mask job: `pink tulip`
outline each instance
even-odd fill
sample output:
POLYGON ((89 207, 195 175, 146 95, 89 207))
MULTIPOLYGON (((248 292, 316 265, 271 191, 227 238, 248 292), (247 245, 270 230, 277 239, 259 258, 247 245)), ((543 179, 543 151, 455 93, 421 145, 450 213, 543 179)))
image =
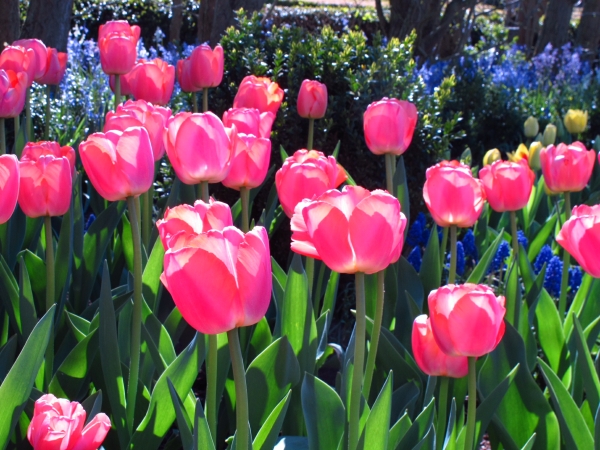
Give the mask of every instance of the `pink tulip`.
POLYGON ((282 167, 276 173, 275 182, 279 200, 286 215, 291 218, 298 203, 304 199, 314 199, 329 190, 334 189, 341 185, 347 178, 345 171, 336 161, 333 156, 326 156, 321 152, 314 150, 302 150, 297 151, 285 160, 282 167))
POLYGON ((364 114, 363 119, 363 126, 366 143, 371 152, 377 155, 389 153, 396 155, 401 155, 406 151, 412 140, 418 117, 416 106, 410 102, 402 100, 383 98, 382 100, 370 104, 364 114))
MULTIPOLYGON (((129 77, 131 72, 120 75, 120 92, 122 96, 130 96, 132 95, 129 81, 129 77)), ((116 85, 115 86, 116 80, 116 75, 109 75, 109 85, 113 93, 115 93, 116 85)))
POLYGON ((270 139, 272 125, 275 119, 275 115, 270 112, 266 112, 260 113, 259 109, 251 108, 232 108, 224 112, 223 117, 223 122, 225 127, 229 128, 235 125, 238 133, 249 134, 259 137, 270 139))
POLYGON ((132 127, 122 132, 113 130, 105 133, 94 133, 78 146, 82 163, 93 185, 102 197, 110 201, 123 200, 131 196, 137 196, 149 190, 154 179, 154 161, 151 142, 146 129, 141 127, 132 127))
POLYGON ((215 201, 211 198, 208 204, 200 200, 196 201, 193 207, 186 204, 180 205, 173 208, 167 208, 163 219, 157 221, 157 226, 161 240, 165 249, 170 247, 169 242, 171 237, 182 231, 188 234, 199 234, 207 231, 213 229, 221 231, 226 227, 233 226, 232 214, 228 205, 224 203, 215 201))
POLYGON ((589 206, 585 205, 581 205, 573 208, 571 217, 565 222, 556 238, 557 242, 578 262, 585 271, 596 278, 600 278, 600 205, 589 206))
POLYGON ((118 74, 122 75, 131 71, 136 61, 137 53, 137 45, 140 34, 140 29, 137 25, 130 26, 128 22, 123 20, 117 21, 110 21, 100 26, 99 30, 98 45, 102 69, 106 74, 113 75, 118 74))
POLYGON ((36 81, 41 84, 52 85, 58 85, 62 80, 66 71, 66 68, 68 57, 67 53, 59 52, 54 48, 47 47, 47 51, 46 72, 39 78, 36 81))
POLYGON ((29 87, 27 74, 24 72, 15 72, 11 70, 6 70, 0 69, 0 118, 9 118, 16 117, 20 114, 24 107, 28 87, 29 87))
POLYGON ((12 43, 13 46, 19 46, 24 48, 33 50, 34 54, 33 63, 35 67, 33 75, 33 80, 39 83, 41 78, 46 73, 47 67, 47 48, 41 40, 37 39, 21 39, 12 43))
POLYGON ((182 91, 190 93, 199 91, 201 88, 195 86, 192 81, 192 64, 188 57, 187 59, 182 60, 178 60, 176 68, 177 74, 177 79, 179 84, 182 91))
POLYGON ((453 225, 464 228, 471 227, 478 219, 484 206, 485 194, 480 181, 474 178, 469 167, 456 161, 443 161, 426 170, 426 180, 423 190, 424 200, 435 222, 442 227, 447 227, 453 225))
POLYGON ((170 101, 174 86, 175 74, 175 68, 159 58, 150 61, 140 60, 134 67, 128 77, 128 81, 132 95, 136 98, 160 105, 166 105, 170 101))
POLYGON ((167 155, 179 179, 186 184, 197 184, 203 181, 211 183, 221 182, 226 176, 229 170, 229 163, 231 156, 231 143, 221 120, 211 112, 200 114, 180 113, 169 119, 164 138, 167 155))
POLYGON ((266 112, 270 112, 276 115, 284 96, 284 93, 277 83, 273 82, 268 78, 250 75, 244 78, 241 83, 234 100, 233 108, 257 108, 261 113, 266 112))
POLYGON ((485 166, 479 171, 479 177, 484 188, 487 200, 494 211, 502 212, 507 211, 516 211, 523 208, 527 205, 535 179, 535 175, 524 158, 517 162, 501 161, 495 161, 493 164, 485 166))
POLYGON ((25 215, 32 218, 44 216, 60 216, 65 214, 69 209, 71 202, 71 198, 75 158, 75 151, 69 146, 60 147, 57 142, 44 142, 34 143, 30 142, 25 146, 20 163, 20 175, 19 204, 25 215))
POLYGON ((222 181, 223 185, 239 191, 241 187, 252 188, 260 186, 265 179, 268 171, 271 153, 271 141, 267 139, 245 134, 232 132, 230 136, 232 144, 232 152, 228 174, 222 181))
POLYGON ((25 49, 24 47, 16 46, 6 46, 0 55, 0 69, 7 70, 11 70, 17 73, 20 72, 24 72, 27 76, 27 87, 32 86, 37 67, 36 66, 36 56, 33 49, 25 49))
POLYGON ((0 224, 6 223, 10 218, 14 212, 19 194, 19 180, 20 176, 19 171, 19 163, 17 157, 14 155, 0 155, 0 224))
POLYGON ((328 98, 326 85, 314 80, 303 80, 298 96, 297 105, 297 110, 299 115, 304 118, 315 119, 320 119, 324 117, 327 107, 328 98))
POLYGON ((293 234, 291 247, 296 253, 322 260, 328 267, 337 272, 350 274, 360 272, 371 274, 382 270, 399 259, 403 244, 403 234, 407 219, 401 211, 399 200, 383 190, 369 191, 359 186, 345 186, 342 191, 330 190, 313 200, 305 200, 297 205, 291 221, 293 234))
POLYGON ((99 448, 111 427, 110 419, 103 413, 99 413, 85 426, 86 412, 78 402, 70 402, 65 399, 57 399, 53 394, 45 394, 35 402, 33 417, 27 431, 27 437, 34 450, 94 450, 99 448))
POLYGON ((224 60, 223 49, 219 44, 212 50, 208 44, 202 44, 195 48, 189 58, 192 67, 191 78, 192 84, 199 89, 215 87, 221 83, 223 77, 224 65, 224 60))
POLYGON ((165 152, 163 137, 167 122, 171 115, 170 109, 163 107, 153 105, 143 100, 129 101, 118 106, 116 112, 108 111, 104 127, 104 132, 111 130, 125 131, 127 128, 140 126, 145 128, 149 135, 153 151, 154 161, 160 160, 165 152))
POLYGON ((266 313, 271 299, 271 265, 267 231, 262 227, 258 226, 246 234, 234 227, 228 226, 220 230, 210 230, 205 233, 195 234, 182 231, 171 238, 164 259, 164 269, 161 280, 172 296, 174 301, 183 317, 194 329, 206 334, 218 334, 240 327, 256 324, 266 313))
POLYGON ((583 190, 586 186, 591 176, 595 160, 595 153, 592 149, 588 151, 582 143, 577 141, 570 145, 567 145, 562 143, 557 146, 550 145, 540 151, 540 161, 546 186, 554 193, 569 192, 577 192, 583 190))
POLYGON ((412 347, 415 360, 420 369, 429 376, 443 376, 457 378, 461 378, 467 376, 468 372, 468 359, 463 356, 449 356, 442 352, 434 338, 429 317, 423 314, 417 317, 413 322, 412 335, 412 347))
POLYGON ((435 340, 444 354, 455 356, 480 357, 494 350, 504 335, 505 325, 503 320, 506 312, 505 307, 505 298, 501 296, 496 296, 491 288, 487 286, 469 283, 462 285, 447 285, 431 292, 428 298, 431 326, 435 340))

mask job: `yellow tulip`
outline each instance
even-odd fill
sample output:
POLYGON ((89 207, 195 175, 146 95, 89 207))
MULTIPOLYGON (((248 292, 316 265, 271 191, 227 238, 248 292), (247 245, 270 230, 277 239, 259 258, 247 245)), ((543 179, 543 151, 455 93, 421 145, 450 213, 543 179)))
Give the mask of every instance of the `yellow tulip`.
POLYGON ((496 161, 501 159, 501 154, 499 150, 495 148, 494 149, 488 150, 484 156, 483 161, 484 166, 489 165, 496 161))
POLYGON ((532 116, 530 116, 524 123, 524 130, 525 136, 529 138, 533 138, 536 137, 539 131, 539 124, 536 118, 532 116))
POLYGON ((552 124, 548 124, 545 128, 543 133, 542 142, 543 146, 546 147, 555 143, 557 131, 557 127, 556 126, 552 124))
POLYGON ((529 165, 532 170, 541 170, 540 157, 540 151, 543 147, 542 143, 538 141, 534 141, 530 146, 529 151, 528 161, 529 165))
POLYGON ((529 152, 527 148, 524 144, 520 144, 516 151, 508 154, 509 161, 517 162, 518 161, 524 158, 528 160, 529 152))
POLYGON ((569 133, 574 134, 578 134, 583 132, 586 128, 588 119, 588 115, 587 111, 577 110, 571 110, 570 108, 564 118, 564 124, 569 133))

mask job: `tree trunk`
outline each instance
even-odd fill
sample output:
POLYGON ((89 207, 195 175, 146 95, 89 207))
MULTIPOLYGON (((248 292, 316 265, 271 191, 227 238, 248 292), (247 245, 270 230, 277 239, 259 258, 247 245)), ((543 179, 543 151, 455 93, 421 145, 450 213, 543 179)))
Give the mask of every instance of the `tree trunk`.
POLYGON ((535 42, 540 32, 539 20, 542 16, 547 6, 547 0, 521 0, 517 11, 518 29, 518 43, 526 48, 527 55, 531 55, 533 53, 535 42))
POLYGON ((0 0, 0 52, 5 45, 9 45, 20 37, 20 23, 19 0, 0 0))
POLYGON ((183 4, 182 0, 173 0, 171 11, 172 12, 171 17, 169 32, 169 42, 178 42, 180 39, 180 35, 182 26, 183 12, 183 4))
POLYGON ((577 32, 576 44, 584 48, 587 58, 595 58, 600 40, 600 0, 584 0, 583 10, 580 23, 577 32))
POLYGON ((201 0, 198 18, 198 40, 202 43, 210 41, 213 24, 215 16, 215 6, 216 0, 201 0))
POLYGON ((22 33, 22 38, 37 38, 43 41, 47 46, 55 48, 59 51, 66 52, 72 10, 73 0, 30 0, 27 16, 22 33))
POLYGON ((230 26, 234 25, 235 21, 235 12, 242 8, 248 13, 252 13, 261 10, 267 0, 215 0, 214 15, 210 37, 211 44, 214 45, 218 42, 226 29, 230 26))
POLYGON ((568 42, 568 34, 573 8, 577 0, 549 0, 540 38, 536 46, 536 53, 541 53, 549 42, 555 48, 560 47, 568 42))

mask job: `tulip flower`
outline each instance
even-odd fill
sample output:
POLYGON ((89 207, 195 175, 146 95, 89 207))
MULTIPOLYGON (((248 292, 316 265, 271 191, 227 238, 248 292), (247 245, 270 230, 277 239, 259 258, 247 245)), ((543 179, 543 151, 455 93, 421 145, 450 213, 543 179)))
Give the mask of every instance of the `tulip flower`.
POLYGON ((155 162, 161 159, 165 152, 163 137, 167 122, 171 115, 170 109, 159 106, 155 106, 143 100, 128 101, 124 104, 118 106, 116 112, 109 111, 106 116, 104 128, 105 133, 110 130, 124 131, 128 128, 133 127, 144 127, 149 135, 152 147, 155 162))
POLYGON ((442 351, 447 355, 454 356, 480 357, 494 350, 504 335, 505 325, 503 320, 506 311, 504 305, 506 299, 502 296, 496 296, 491 288, 485 285, 479 285, 469 283, 462 285, 447 285, 431 292, 428 297, 431 326, 435 340, 442 351))
POLYGON ((570 134, 577 134, 581 133, 586 130, 588 119, 588 112, 586 111, 569 109, 563 120, 565 127, 570 134))
POLYGON ((17 157, 14 155, 0 155, 0 224, 6 223, 12 215, 16 206, 19 193, 19 180, 20 176, 19 171, 19 163, 17 157))
POLYGON ((542 143, 544 147, 546 147, 555 143, 556 138, 557 130, 556 126, 552 124, 549 124, 545 127, 542 138, 542 143))
POLYGON ((206 334, 218 334, 238 327, 256 324, 265 314, 269 306, 271 294, 271 267, 268 237, 265 229, 259 226, 245 234, 233 226, 227 226, 222 229, 214 229, 198 234, 182 231, 171 237, 164 259, 164 269, 161 280, 172 296, 174 301, 183 317, 194 329, 206 334))
POLYGON ((413 323, 412 334, 412 347, 415 360, 420 369, 429 376, 441 376, 457 378, 465 377, 468 373, 468 361, 466 357, 462 356, 450 356, 442 352, 433 335, 430 319, 425 315, 421 315, 416 317, 413 323))
POLYGON ((221 182, 226 176, 229 170, 229 162, 231 158, 231 145, 224 126, 220 119, 211 112, 201 114, 179 113, 169 119, 164 138, 167 155, 179 179, 184 183, 192 185, 204 182, 214 183, 221 182))
POLYGON ((252 75, 244 78, 241 83, 234 99, 233 108, 257 108, 261 113, 266 112, 270 112, 276 115, 284 96, 284 93, 277 83, 273 82, 268 78, 262 77, 257 77, 252 75))
POLYGON ((483 208, 485 198, 485 194, 480 181, 474 178, 469 167, 456 161, 443 161, 426 170, 426 180, 423 190, 423 196, 428 209, 436 223, 442 227, 448 227, 454 225, 464 228, 471 227, 478 219, 483 208))
POLYGON ((345 186, 341 192, 334 189, 326 192, 313 200, 305 200, 297 204, 291 223, 293 233, 291 247, 296 253, 322 260, 328 267, 337 272, 352 274, 359 272, 371 274, 382 270, 399 259, 403 244, 403 234, 407 219, 401 211, 399 201, 387 192, 380 190, 371 191, 357 186, 345 186))
POLYGON ((100 447, 111 427, 111 422, 107 415, 99 412, 86 426, 86 410, 77 402, 70 402, 65 399, 59 399, 51 394, 45 394, 35 402, 33 417, 27 431, 27 437, 34 450, 93 450, 100 447))
POLYGON ((519 162, 497 161, 490 165, 483 167, 478 174, 484 188, 486 197, 492 209, 499 212, 520 210, 526 206, 529 200, 535 178, 535 175, 528 166, 526 161, 522 160, 519 162))
POLYGON ((140 29, 137 25, 130 26, 128 22, 123 20, 111 21, 99 26, 98 46, 102 68, 105 73, 111 75, 120 75, 125 74, 131 71, 136 61, 137 53, 137 44, 140 34, 140 29))
POLYGON ((294 215, 295 206, 304 199, 314 199, 329 190, 339 187, 347 178, 345 171, 336 161, 333 156, 326 156, 321 152, 314 150, 308 151, 303 149, 297 151, 285 160, 282 167, 276 172, 275 181, 279 200, 286 215, 290 218, 294 215))
POLYGON ((234 124, 238 133, 249 134, 259 137, 266 138, 270 137, 272 125, 275 119, 275 115, 270 112, 266 112, 260 113, 259 109, 251 108, 232 108, 224 112, 223 117, 223 123, 226 128, 231 128, 234 124))
POLYGON ((177 76, 177 80, 179 84, 182 91, 190 93, 199 91, 201 88, 195 86, 192 81, 192 64, 189 58, 182 60, 178 60, 176 68, 177 76))
POLYGON ((33 80, 41 84, 40 80, 45 74, 47 69, 48 51, 44 43, 38 39, 21 39, 12 43, 12 46, 19 46, 24 48, 33 50, 34 57, 32 62, 35 67, 33 75, 33 80))
POLYGON ((483 161, 484 166, 486 166, 492 164, 493 162, 498 161, 502 159, 500 151, 498 149, 494 148, 487 151, 484 156, 483 161))
POLYGON ((27 87, 31 86, 34 80, 35 74, 37 69, 35 51, 32 49, 28 49, 18 46, 6 46, 0 55, 0 69, 13 71, 17 73, 19 72, 23 72, 28 76, 26 77, 27 83, 27 87))
POLYGON ((140 99, 160 105, 166 105, 170 100, 174 88, 175 72, 175 68, 159 58, 150 61, 140 60, 134 67, 128 77, 128 81, 131 93, 136 99, 140 99))
POLYGON ((530 144, 528 155, 528 161, 529 167, 533 170, 541 170, 540 153, 543 147, 542 143, 538 141, 535 141, 530 144))
POLYGON ((271 140, 241 133, 232 133, 231 137, 232 147, 232 151, 228 175, 222 181, 223 185, 239 191, 241 187, 250 188, 254 188, 260 186, 266 178, 271 154, 271 140))
POLYGON ((600 205, 589 206, 587 205, 581 205, 573 208, 572 215, 563 225, 556 238, 557 242, 578 262, 585 271, 596 278, 600 278, 600 254, 598 250, 600 241, 600 205))
POLYGON ((24 107, 26 94, 28 87, 28 75, 24 72, 16 72, 12 70, 4 70, 0 69, 0 118, 9 118, 16 117, 20 114, 24 107))
POLYGON ((539 123, 535 117, 531 116, 530 115, 526 121, 525 120, 524 127, 524 133, 526 137, 530 138, 534 138, 538 134, 539 130, 539 123))
POLYGON ((131 196, 135 197, 147 191, 151 186, 154 179, 154 159, 149 135, 145 128, 139 127, 127 128, 124 132, 111 130, 105 133, 94 133, 78 146, 82 163, 93 185, 102 197, 110 201, 123 200, 131 196))
MULTIPOLYGON (((128 74, 119 75, 120 83, 120 91, 121 95, 126 96, 132 96, 129 78, 130 73, 126 73, 128 74)), ((109 75, 109 85, 114 94, 116 91, 116 85, 115 87, 116 79, 116 75, 109 75)))
POLYGON ((382 100, 370 104, 364 114, 363 119, 363 125, 366 143, 371 152, 377 155, 390 154, 401 155, 406 151, 412 140, 417 121, 417 110, 414 104, 402 100, 383 98, 382 100))
POLYGON ((566 192, 577 192, 583 190, 587 184, 591 176, 593 169, 595 158, 595 152, 587 149, 581 142, 574 142, 573 144, 567 145, 562 143, 557 146, 551 145, 545 148, 540 151, 540 160, 545 183, 548 188, 555 193, 566 192))
POLYGON ((59 52, 54 48, 47 47, 47 51, 46 70, 43 75, 36 80, 39 84, 54 85, 59 85, 65 74, 68 57, 67 53, 59 52))
POLYGON ((216 45, 213 51, 208 44, 202 44, 195 48, 188 59, 191 63, 191 81, 194 86, 199 89, 209 88, 218 86, 222 82, 224 67, 224 60, 223 49, 220 45, 216 45))
POLYGON ((327 107, 327 103, 328 99, 327 94, 327 88, 325 84, 312 80, 303 80, 298 96, 297 105, 297 110, 299 115, 304 118, 313 119, 320 119, 324 117, 327 107))
POLYGON ((516 162, 517 162, 523 159, 528 160, 529 156, 529 152, 527 147, 522 143, 518 146, 518 147, 516 151, 507 153, 509 161, 516 162))

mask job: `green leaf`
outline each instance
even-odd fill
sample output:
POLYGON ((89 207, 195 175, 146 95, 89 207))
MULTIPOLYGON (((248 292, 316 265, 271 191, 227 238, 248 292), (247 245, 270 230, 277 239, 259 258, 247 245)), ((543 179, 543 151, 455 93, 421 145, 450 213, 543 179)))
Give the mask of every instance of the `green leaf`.
POLYGON ((0 449, 5 449, 9 441, 15 426, 29 398, 34 381, 40 369, 51 334, 55 309, 54 304, 34 328, 17 359, 0 387, 0 433, 0 449))
POLYGON ((535 443, 536 438, 536 434, 535 432, 522 448, 521 450, 531 450, 533 447, 535 443))
MULTIPOLYGON (((70 281, 72 275, 73 263, 73 250, 74 214, 73 207, 74 195, 71 196, 71 206, 68 212, 63 216, 55 256, 55 287, 57 298, 62 309, 67 299, 70 281)), ((74 185, 78 185, 76 179, 74 185)))
POLYGON ((575 402, 561 381, 551 368, 542 359, 538 358, 538 363, 543 375, 552 398, 555 410, 558 416, 561 427, 562 434, 568 448, 589 449, 593 448, 594 444, 594 440, 575 402))
MULTIPOLYGON (((431 230, 427 246, 423 256, 421 268, 419 275, 421 280, 424 292, 428 293, 440 287, 442 272, 438 234, 436 225, 434 225, 431 230)), ((407 289, 405 289, 400 285, 401 292, 407 289)))
POLYGON ((87 413, 86 422, 87 425, 102 409, 102 391, 100 390, 94 393, 81 403, 82 406, 87 413))
POLYGON ((190 449, 193 445, 192 425, 188 416, 185 410, 185 408, 177 392, 170 379, 167 379, 169 390, 173 404, 174 405, 179 433, 184 449, 190 449))
POLYGON ((17 342, 16 335, 13 335, 7 342, 0 350, 0 385, 10 370, 13 364, 15 358, 17 347, 17 342))
POLYGON ((498 235, 483 254, 478 264, 473 270, 469 276, 467 283, 473 283, 477 284, 481 282, 486 274, 489 267, 497 251, 499 245, 503 238, 503 229, 501 229, 498 234, 498 235))
MULTIPOLYGON (((19 258, 23 258, 28 274, 46 274, 46 266, 44 261, 37 255, 33 253, 28 249, 26 249, 19 254, 19 258)), ((41 307, 43 305, 43 309, 45 309, 46 281, 46 276, 35 276, 30 278, 31 288, 38 305, 41 307)), ((42 308, 37 308, 41 310, 42 308)))
POLYGON ((402 449, 411 449, 417 445, 425 436, 429 431, 432 426, 434 417, 434 409, 435 399, 432 399, 416 419, 400 442, 397 448, 402 449))
POLYGON ((280 145, 280 156, 282 160, 282 163, 289 157, 283 146, 280 145))
POLYGON ((8 314, 11 326, 20 335, 22 335, 22 327, 20 310, 19 289, 18 285, 3 257, 0 254, 0 296, 4 305, 4 309, 8 314))
POLYGON ((409 415, 406 412, 393 426, 390 430, 389 435, 387 450, 396 450, 400 442, 406 434, 412 425, 409 415))
POLYGON ((284 398, 275 406, 261 427, 253 442, 253 450, 270 450, 274 448, 278 438, 291 398, 291 391, 288 391, 284 398))
POLYGON ((194 425, 193 446, 193 450, 215 450, 215 447, 204 412, 202 405, 199 399, 197 399, 196 403, 194 425))
POLYGON ((553 233, 557 220, 557 215, 553 214, 547 221, 543 226, 537 233, 532 241, 530 242, 527 254, 529 260, 534 261, 541 249, 547 242, 553 233))
POLYGON ((586 394, 586 398, 592 411, 596 411, 600 405, 600 383, 596 369, 589 350, 580 324, 577 318, 574 318, 575 330, 575 339, 577 347, 577 366, 582 375, 583 383, 586 394))
POLYGON ((145 301, 154 313, 158 310, 160 296, 160 292, 162 288, 162 284, 160 280, 160 276, 163 270, 163 265, 165 250, 160 239, 157 239, 151 252, 147 263, 144 269, 142 278, 143 286, 143 296, 145 301))
POLYGON ((370 450, 386 450, 388 445, 391 414, 392 391, 393 381, 393 372, 390 372, 373 406, 369 415, 363 432, 364 446, 370 450))
POLYGON ((23 338, 26 339, 29 335, 37 323, 38 319, 37 318, 36 308, 31 287, 29 275, 25 263, 21 257, 19 260, 19 304, 21 321, 23 329, 23 338))
POLYGON ((335 391, 321 380, 306 372, 302 388, 302 407, 305 418, 310 450, 329 449, 337 449, 340 441, 344 435, 345 421, 345 409, 341 399, 335 391))
POLYGON ((69 312, 67 312, 66 317, 69 324, 71 330, 77 341, 77 342, 81 342, 90 331, 90 322, 83 318, 69 312))
POLYGON ((339 280, 340 274, 334 271, 331 271, 326 288, 326 289, 321 310, 321 313, 328 311, 334 311, 336 302, 339 284, 339 280))
MULTIPOLYGON (((393 179, 393 184, 396 192, 392 193, 399 201, 401 205, 401 210, 406 217, 407 223, 410 223, 410 213, 409 190, 406 174, 403 155, 399 156, 393 179)), ((408 229, 406 226, 404 234, 406 236, 408 229)))

